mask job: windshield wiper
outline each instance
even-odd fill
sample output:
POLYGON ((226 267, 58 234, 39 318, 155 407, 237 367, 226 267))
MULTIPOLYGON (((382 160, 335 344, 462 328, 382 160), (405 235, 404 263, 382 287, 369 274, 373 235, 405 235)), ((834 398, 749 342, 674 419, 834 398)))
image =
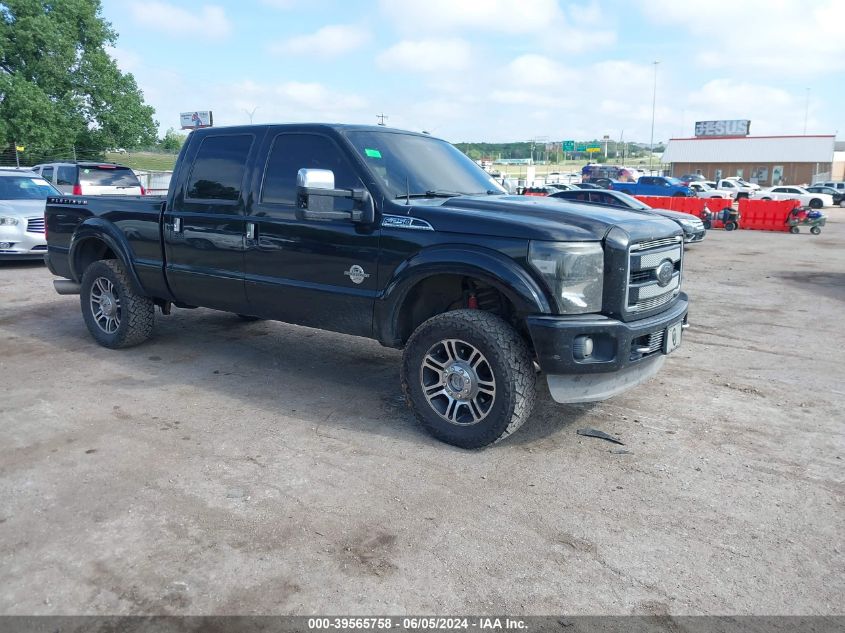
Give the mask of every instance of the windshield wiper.
POLYGON ((448 198, 466 195, 466 194, 459 192, 435 191, 430 190, 423 193, 413 193, 401 194, 395 197, 395 199, 399 199, 404 198, 408 199, 413 198, 448 198))

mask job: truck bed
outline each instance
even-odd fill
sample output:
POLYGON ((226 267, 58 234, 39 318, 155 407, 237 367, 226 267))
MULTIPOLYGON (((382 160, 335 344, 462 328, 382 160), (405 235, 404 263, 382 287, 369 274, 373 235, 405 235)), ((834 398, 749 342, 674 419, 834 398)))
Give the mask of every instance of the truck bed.
POLYGON ((129 260, 136 263, 139 283, 153 296, 158 296, 156 290, 166 289, 163 272, 164 257, 161 230, 161 215, 166 198, 162 196, 64 196, 48 198, 45 213, 48 243, 47 264, 54 274, 79 282, 83 270, 75 270, 68 257, 72 237, 76 234, 75 240, 84 239, 86 226, 100 234, 104 231, 113 238, 113 249, 121 248, 128 249, 129 260))

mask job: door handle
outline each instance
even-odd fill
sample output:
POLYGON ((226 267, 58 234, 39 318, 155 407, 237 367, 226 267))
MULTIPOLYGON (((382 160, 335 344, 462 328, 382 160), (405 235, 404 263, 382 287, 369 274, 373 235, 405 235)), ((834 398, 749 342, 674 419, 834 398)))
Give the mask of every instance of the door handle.
POLYGON ((255 223, 247 222, 246 225, 246 239, 251 240, 255 238, 255 223))
POLYGON ((182 219, 178 217, 174 217, 173 220, 173 230, 176 234, 177 233, 181 232, 182 228, 182 219))

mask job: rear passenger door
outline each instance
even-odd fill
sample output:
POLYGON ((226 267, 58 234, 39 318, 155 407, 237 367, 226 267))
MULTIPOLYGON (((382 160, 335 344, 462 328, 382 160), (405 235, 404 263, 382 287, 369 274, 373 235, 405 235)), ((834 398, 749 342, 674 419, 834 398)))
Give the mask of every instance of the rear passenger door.
POLYGON ((195 139, 182 158, 183 169, 180 173, 173 200, 165 211, 163 228, 167 266, 167 280, 178 302, 241 313, 247 309, 244 282, 245 210, 245 189, 252 158, 257 143, 254 132, 216 132, 195 139))

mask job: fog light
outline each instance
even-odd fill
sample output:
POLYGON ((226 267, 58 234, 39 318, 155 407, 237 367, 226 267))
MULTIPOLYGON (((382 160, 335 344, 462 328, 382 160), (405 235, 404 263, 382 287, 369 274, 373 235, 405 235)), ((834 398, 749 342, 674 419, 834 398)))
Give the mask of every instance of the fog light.
POLYGON ((13 243, 7 242, 0 242, 0 250, 11 249, 13 245, 13 243))
POLYGON ((576 359, 585 359, 591 356, 593 352, 593 339, 588 336, 578 336, 573 341, 573 354, 576 359))

